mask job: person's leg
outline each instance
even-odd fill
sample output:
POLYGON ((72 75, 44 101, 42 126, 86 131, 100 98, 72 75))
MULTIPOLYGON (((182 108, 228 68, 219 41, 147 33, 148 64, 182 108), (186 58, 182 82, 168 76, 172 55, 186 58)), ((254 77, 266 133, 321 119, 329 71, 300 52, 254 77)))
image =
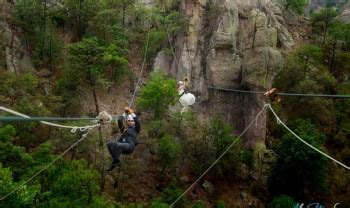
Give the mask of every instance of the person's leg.
POLYGON ((112 164, 120 162, 119 161, 119 157, 121 153, 120 151, 121 151, 118 147, 118 143, 120 143, 116 141, 112 141, 107 144, 107 145, 109 152, 113 159, 112 164))
POLYGON ((113 160, 112 164, 107 168, 107 171, 113 170, 120 162, 119 158, 122 153, 125 154, 131 154, 133 151, 133 147, 131 144, 127 143, 122 143, 114 141, 107 144, 108 148, 109 151, 112 156, 113 160))

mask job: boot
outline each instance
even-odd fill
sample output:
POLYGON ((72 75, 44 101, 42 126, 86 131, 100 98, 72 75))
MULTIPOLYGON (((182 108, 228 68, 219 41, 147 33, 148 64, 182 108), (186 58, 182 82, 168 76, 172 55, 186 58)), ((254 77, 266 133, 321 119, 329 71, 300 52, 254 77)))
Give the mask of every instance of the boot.
POLYGON ((109 166, 108 167, 106 170, 107 171, 111 171, 112 170, 116 167, 121 165, 121 163, 119 160, 116 162, 111 162, 113 163, 109 166))

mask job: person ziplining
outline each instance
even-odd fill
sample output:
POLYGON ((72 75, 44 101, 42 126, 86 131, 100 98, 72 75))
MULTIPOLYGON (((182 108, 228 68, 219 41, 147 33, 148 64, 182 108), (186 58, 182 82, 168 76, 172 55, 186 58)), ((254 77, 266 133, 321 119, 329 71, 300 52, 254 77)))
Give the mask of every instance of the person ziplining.
MULTIPOLYGON (((110 154, 112 158, 112 162, 110 166, 105 171, 111 171, 116 167, 121 164, 120 158, 121 154, 129 154, 133 153, 134 149, 137 144, 137 137, 141 129, 141 125, 137 115, 133 111, 130 107, 125 107, 125 111, 123 116, 119 116, 118 121, 118 125, 121 135, 118 140, 115 140, 115 137, 110 138, 113 139, 107 145, 110 154), (126 128, 124 127, 124 120, 126 123, 126 128)), ((112 132, 113 134, 117 133, 117 130, 114 128, 112 132)))
POLYGON ((189 106, 192 106, 195 102, 195 96, 191 93, 186 93, 186 88, 188 84, 188 80, 187 77, 184 77, 183 81, 178 81, 177 86, 178 95, 180 96, 179 98, 179 102, 180 102, 183 108, 182 107, 181 113, 189 111, 188 110, 189 106))

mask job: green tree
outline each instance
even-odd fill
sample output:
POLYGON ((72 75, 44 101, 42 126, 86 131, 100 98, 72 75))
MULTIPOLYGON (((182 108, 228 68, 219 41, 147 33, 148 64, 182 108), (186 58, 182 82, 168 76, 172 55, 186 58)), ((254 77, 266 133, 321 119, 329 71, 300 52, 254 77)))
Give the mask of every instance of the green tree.
POLYGON ((305 6, 307 6, 309 2, 309 0, 286 0, 285 8, 286 10, 291 9, 299 14, 302 14, 304 10, 305 6))
MULTIPOLYGON (((30 207, 34 206, 35 197, 36 195, 39 191, 39 187, 36 185, 28 185, 23 187, 14 193, 10 195, 3 200, 0 201, 0 206, 3 207, 12 207, 16 208, 25 207, 30 207)), ((6 196, 8 194, 13 190, 19 186, 22 182, 14 182, 12 178, 12 173, 10 169, 11 168, 3 168, 1 162, 0 165, 0 194, 1 198, 6 196)))
POLYGON ((123 47, 125 47, 125 43, 121 40, 114 43, 109 44, 105 45, 100 42, 97 38, 93 37, 91 38, 85 38, 81 41, 77 43, 72 44, 69 49, 70 54, 69 57, 69 70, 65 73, 67 73, 67 80, 63 81, 62 82, 63 87, 71 88, 72 90, 76 90, 76 82, 81 83, 87 81, 91 87, 94 100, 95 100, 96 113, 98 114, 99 110, 97 104, 96 91, 96 87, 102 86, 110 84, 107 78, 107 72, 111 71, 115 74, 113 78, 117 79, 116 74, 120 73, 125 72, 128 62, 125 58, 126 51, 123 47))
POLYGON ((315 33, 323 38, 322 43, 323 44, 325 44, 329 29, 331 28, 336 19, 334 18, 337 16, 337 12, 332 8, 325 8, 327 9, 323 9, 316 13, 313 13, 311 16, 311 25, 314 33, 315 33))
POLYGON ((139 96, 136 101, 136 105, 139 110, 143 111, 147 111, 151 113, 153 118, 159 119, 163 117, 169 105, 174 104, 176 100, 177 96, 176 87, 176 81, 173 79, 166 78, 164 74, 157 73, 153 73, 150 79, 146 85, 140 89, 139 96))
MULTIPOLYGON (((183 192, 183 190, 177 186, 176 181, 172 181, 169 186, 163 189, 159 198, 152 200, 151 205, 150 207, 155 208, 162 208, 169 207, 169 205, 175 201, 183 192)), ((179 199, 175 205, 175 207, 185 207, 185 206, 187 202, 187 198, 184 196, 180 199, 179 199)))
POLYGON ((100 5, 101 1, 91 0, 64 0, 64 20, 70 27, 73 31, 76 39, 81 40, 85 34, 86 33, 86 29, 88 26, 88 22, 92 19, 93 19, 97 12, 100 11, 100 5))
POLYGON ((0 129, 0 163, 2 163, 4 167, 11 167, 13 174, 15 180, 17 180, 30 169, 32 164, 33 164, 33 161, 30 155, 26 153, 24 148, 19 146, 14 145, 15 135, 16 137, 16 131, 14 127, 10 125, 7 125, 1 128, 0 129))
MULTIPOLYGON (((209 124, 202 126, 202 134, 193 139, 189 145, 187 145, 188 150, 185 150, 185 152, 189 152, 191 157, 192 163, 196 171, 201 172, 208 168, 227 148, 236 138, 232 134, 232 128, 227 124, 223 120, 216 117, 209 122, 209 124)), ((228 151, 225 155, 218 163, 215 167, 216 172, 214 174, 215 176, 226 177, 236 177, 237 169, 239 165, 239 155, 238 151, 239 149, 238 144, 228 151)))
POLYGON ((161 165, 163 169, 163 171, 167 169, 169 169, 178 164, 180 159, 181 159, 182 153, 182 148, 181 143, 171 136, 169 135, 165 135, 165 136, 161 138, 158 142, 158 153, 161 165))
POLYGON ((268 206, 268 208, 294 208, 296 204, 296 202, 291 197, 284 195, 280 195, 282 196, 275 197, 268 206))
POLYGON ((342 22, 338 21, 334 21, 331 26, 328 32, 328 37, 325 44, 324 43, 323 49, 325 56, 325 62, 327 63, 329 71, 336 77, 337 77, 340 81, 349 70, 349 58, 348 60, 349 53, 348 46, 349 42, 348 38, 350 37, 350 24, 346 24, 342 22))
POLYGON ((76 77, 75 83, 82 83, 85 81, 87 81, 91 87, 95 105, 96 114, 100 113, 99 112, 99 108, 97 102, 96 91, 96 87, 107 82, 105 76, 105 69, 103 63, 103 57, 104 49, 99 42, 97 38, 85 38, 80 42, 72 44, 69 49, 69 64, 70 70, 67 72, 73 74, 74 77, 76 77))
POLYGON ((30 51, 32 56, 33 62, 36 67, 46 67, 51 70, 58 62, 62 48, 62 42, 56 34, 54 18, 53 19, 51 8, 48 8, 47 4, 47 0, 44 1, 40 0, 18 0, 14 6, 13 21, 16 25, 22 29, 23 33, 22 38, 25 45, 26 49, 30 51))
MULTIPOLYGON (((321 193, 325 190, 326 182, 327 160, 318 153, 301 142, 288 132, 286 132, 283 136, 279 145, 276 150, 278 157, 276 162, 273 166, 271 174, 268 181, 269 189, 274 195, 285 194, 299 200, 307 200, 314 193, 321 193)), ((307 142, 319 149, 322 149, 322 145, 324 144, 325 136, 317 131, 314 125, 309 122, 301 119, 297 119, 288 124, 293 131, 307 142)))
POLYGON ((146 54, 146 58, 148 62, 152 59, 161 48, 163 44, 167 43, 170 41, 174 42, 176 35, 183 31, 185 27, 186 23, 185 19, 182 14, 176 11, 171 11, 165 12, 158 8, 150 9, 140 7, 136 11, 139 17, 137 18, 141 20, 140 26, 137 27, 142 29, 141 34, 143 35, 142 44, 142 54, 146 54), (145 21, 150 21, 149 24, 145 24, 144 20, 145 21), (148 25, 151 24, 151 26, 148 25))
MULTIPOLYGON (((323 54, 321 48, 313 45, 306 45, 308 46, 303 46, 290 54, 286 59, 284 69, 277 77, 274 84, 278 89, 285 92, 298 93, 333 94, 336 88, 336 80, 322 64, 322 60, 323 54)), ((336 130, 333 101, 329 99, 319 98, 307 98, 285 97, 282 102, 283 108, 290 118, 310 118, 313 123, 327 135, 330 135, 336 130), (304 107, 308 105, 308 109, 304 107)))
POLYGON ((164 31, 160 31, 156 29, 153 28, 149 30, 148 33, 143 42, 142 51, 143 53, 141 54, 146 54, 146 59, 149 63, 151 60, 159 50, 167 38, 167 33, 164 31), (149 35, 149 39, 148 37, 149 35))
POLYGON ((57 178, 54 182, 52 189, 52 199, 50 200, 50 204, 55 206, 59 202, 64 202, 64 204, 68 206, 70 205, 81 207, 88 206, 93 204, 96 196, 98 195, 99 191, 98 175, 97 171, 88 169, 86 161, 82 160, 74 160, 66 165, 57 178))

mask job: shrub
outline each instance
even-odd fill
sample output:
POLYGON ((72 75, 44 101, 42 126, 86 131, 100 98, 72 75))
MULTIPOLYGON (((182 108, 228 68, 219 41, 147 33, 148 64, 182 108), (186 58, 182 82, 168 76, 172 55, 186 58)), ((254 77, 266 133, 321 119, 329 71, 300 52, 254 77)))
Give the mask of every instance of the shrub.
POLYGON ((290 197, 286 195, 280 195, 282 196, 275 197, 272 201, 268 206, 268 208, 294 208, 294 207, 296 204, 296 202, 290 197))

